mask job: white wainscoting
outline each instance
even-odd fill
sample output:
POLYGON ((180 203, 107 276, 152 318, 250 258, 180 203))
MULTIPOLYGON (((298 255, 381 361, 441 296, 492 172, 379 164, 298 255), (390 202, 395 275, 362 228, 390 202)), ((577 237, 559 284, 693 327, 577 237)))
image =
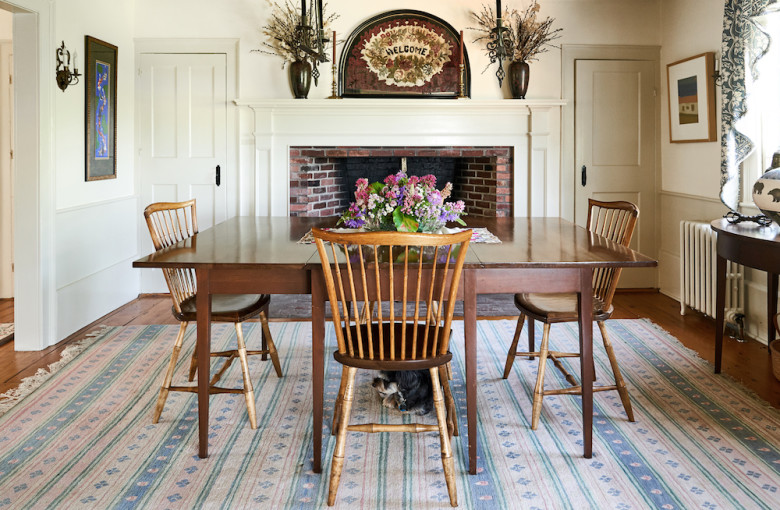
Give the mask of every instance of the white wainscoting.
POLYGON ((61 339, 137 297, 139 293, 139 280, 137 270, 132 268, 132 263, 138 256, 138 198, 134 196, 117 200, 59 210, 56 215, 56 237, 57 255, 56 266, 57 312, 58 316, 56 338, 61 339))
POLYGON ((242 139, 240 183, 253 185, 240 191, 241 211, 249 210, 258 215, 287 216, 289 212, 289 148, 293 146, 329 147, 334 146, 508 146, 514 149, 514 185, 513 196, 515 216, 560 216, 560 107, 566 103, 560 100, 497 100, 371 99, 352 99, 334 100, 323 99, 305 100, 235 100, 236 105, 252 109, 253 126, 242 126, 241 132, 253 131, 251 138, 242 139), (246 143, 253 147, 252 151, 243 150, 246 143))

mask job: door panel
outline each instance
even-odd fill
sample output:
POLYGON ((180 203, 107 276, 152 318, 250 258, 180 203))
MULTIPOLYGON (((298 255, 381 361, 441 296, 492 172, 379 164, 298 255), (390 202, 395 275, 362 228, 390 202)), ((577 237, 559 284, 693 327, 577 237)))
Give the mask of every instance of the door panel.
MULTIPOLYGON (((222 54, 169 54, 145 53, 140 55, 138 72, 137 117, 138 161, 142 207, 154 202, 196 199, 199 228, 204 229, 227 219, 227 192, 231 173, 227 167, 227 127, 226 56, 222 54), (221 184, 216 186, 216 169, 221 168, 221 184)), ((166 290, 159 272, 143 271, 142 276, 142 288, 147 292, 166 290)), ((142 235, 142 252, 152 251, 153 247, 148 235, 142 235)))
MULTIPOLYGON (((575 66, 576 77, 575 94, 575 219, 578 224, 585 225, 588 209, 588 198, 608 201, 627 200, 637 205, 641 213, 631 243, 632 248, 651 256, 656 256, 654 221, 656 185, 655 69, 651 61, 597 60, 577 60, 575 66)), ((621 275, 620 287, 656 287, 656 269, 625 270, 621 275)))

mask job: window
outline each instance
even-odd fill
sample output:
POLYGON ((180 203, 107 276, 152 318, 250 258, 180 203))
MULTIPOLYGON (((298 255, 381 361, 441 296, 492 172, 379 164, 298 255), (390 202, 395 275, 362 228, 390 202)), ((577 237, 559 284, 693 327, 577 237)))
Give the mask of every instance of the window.
POLYGON ((743 162, 742 175, 743 205, 752 206, 752 185, 770 166, 773 153, 780 150, 780 13, 776 12, 757 18, 770 36, 771 40, 768 52, 758 63, 759 79, 753 85, 753 91, 749 100, 748 112, 742 122, 755 134, 752 138, 756 150, 743 162))

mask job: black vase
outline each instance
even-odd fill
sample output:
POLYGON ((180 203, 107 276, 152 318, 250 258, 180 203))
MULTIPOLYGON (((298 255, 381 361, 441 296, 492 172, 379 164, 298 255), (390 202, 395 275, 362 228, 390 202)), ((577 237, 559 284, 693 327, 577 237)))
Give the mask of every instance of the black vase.
POLYGON ((299 60, 291 63, 289 67, 289 75, 292 91, 295 98, 307 98, 310 89, 311 83, 312 68, 310 63, 305 60, 299 60))
POLYGON ((511 92, 514 99, 524 99, 527 91, 530 71, 528 63, 523 61, 514 61, 510 63, 508 70, 508 74, 511 92))

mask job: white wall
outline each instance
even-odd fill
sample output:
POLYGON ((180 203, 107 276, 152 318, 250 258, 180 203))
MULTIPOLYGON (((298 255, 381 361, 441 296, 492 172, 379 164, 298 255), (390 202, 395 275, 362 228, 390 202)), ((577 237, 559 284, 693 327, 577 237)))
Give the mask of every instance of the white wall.
MULTIPOLYGON (((680 297, 679 272, 680 247, 679 242, 679 221, 684 220, 710 220, 720 217, 729 210, 719 200, 720 158, 720 142, 696 143, 675 144, 669 143, 668 83, 663 79, 662 135, 661 247, 659 262, 661 278, 660 287, 662 292, 676 299, 680 297)), ((723 27, 723 3, 706 0, 662 0, 662 73, 665 78, 667 64, 708 51, 719 53, 723 27)), ((766 273, 748 269, 746 287, 746 324, 749 335, 765 342, 767 327, 766 302, 766 273)), ((718 137, 720 137, 720 87, 716 87, 716 107, 718 126, 718 137)), ((747 210, 745 214, 757 214, 757 210, 747 210)))
POLYGON ((133 40, 134 14, 133 2, 124 1, 100 2, 92 0, 56 0, 54 16, 54 40, 58 46, 63 40, 71 53, 77 51, 79 71, 84 74, 85 50, 85 34, 118 46, 117 119, 117 179, 85 182, 85 85, 83 75, 79 83, 61 91, 55 86, 53 69, 49 77, 56 90, 54 94, 55 124, 55 242, 56 252, 55 271, 57 318, 56 330, 57 340, 61 339, 138 296, 138 272, 130 267, 137 254, 138 208, 134 187, 135 171, 133 164, 134 138, 134 63, 133 40))
MULTIPOLYGON (((272 7, 268 0, 232 0, 228 2, 215 2, 211 0, 136 0, 136 38, 228 37, 240 39, 239 66, 240 70, 239 93, 241 98, 292 98, 285 70, 281 70, 282 58, 250 51, 263 48, 261 29, 267 22, 272 7)), ((541 15, 556 17, 555 26, 564 28, 563 37, 557 43, 659 45, 660 0, 542 0, 541 15)), ((390 3, 355 0, 333 0, 325 6, 340 14, 332 26, 341 42, 364 20, 387 10, 405 9, 422 10, 448 21, 457 30, 464 30, 466 50, 471 60, 472 98, 493 99, 509 96, 507 84, 503 93, 498 89, 494 66, 482 73, 488 61, 481 45, 473 42, 477 33, 468 29, 475 24, 469 14, 471 10, 480 8, 481 3, 470 0, 395 0, 390 3)), ((560 50, 552 49, 532 64, 528 98, 560 98, 560 50)), ((310 92, 309 98, 325 98, 331 94, 331 70, 323 69, 319 85, 310 92)), ((516 1, 511 4, 519 8, 528 2, 516 1)))

